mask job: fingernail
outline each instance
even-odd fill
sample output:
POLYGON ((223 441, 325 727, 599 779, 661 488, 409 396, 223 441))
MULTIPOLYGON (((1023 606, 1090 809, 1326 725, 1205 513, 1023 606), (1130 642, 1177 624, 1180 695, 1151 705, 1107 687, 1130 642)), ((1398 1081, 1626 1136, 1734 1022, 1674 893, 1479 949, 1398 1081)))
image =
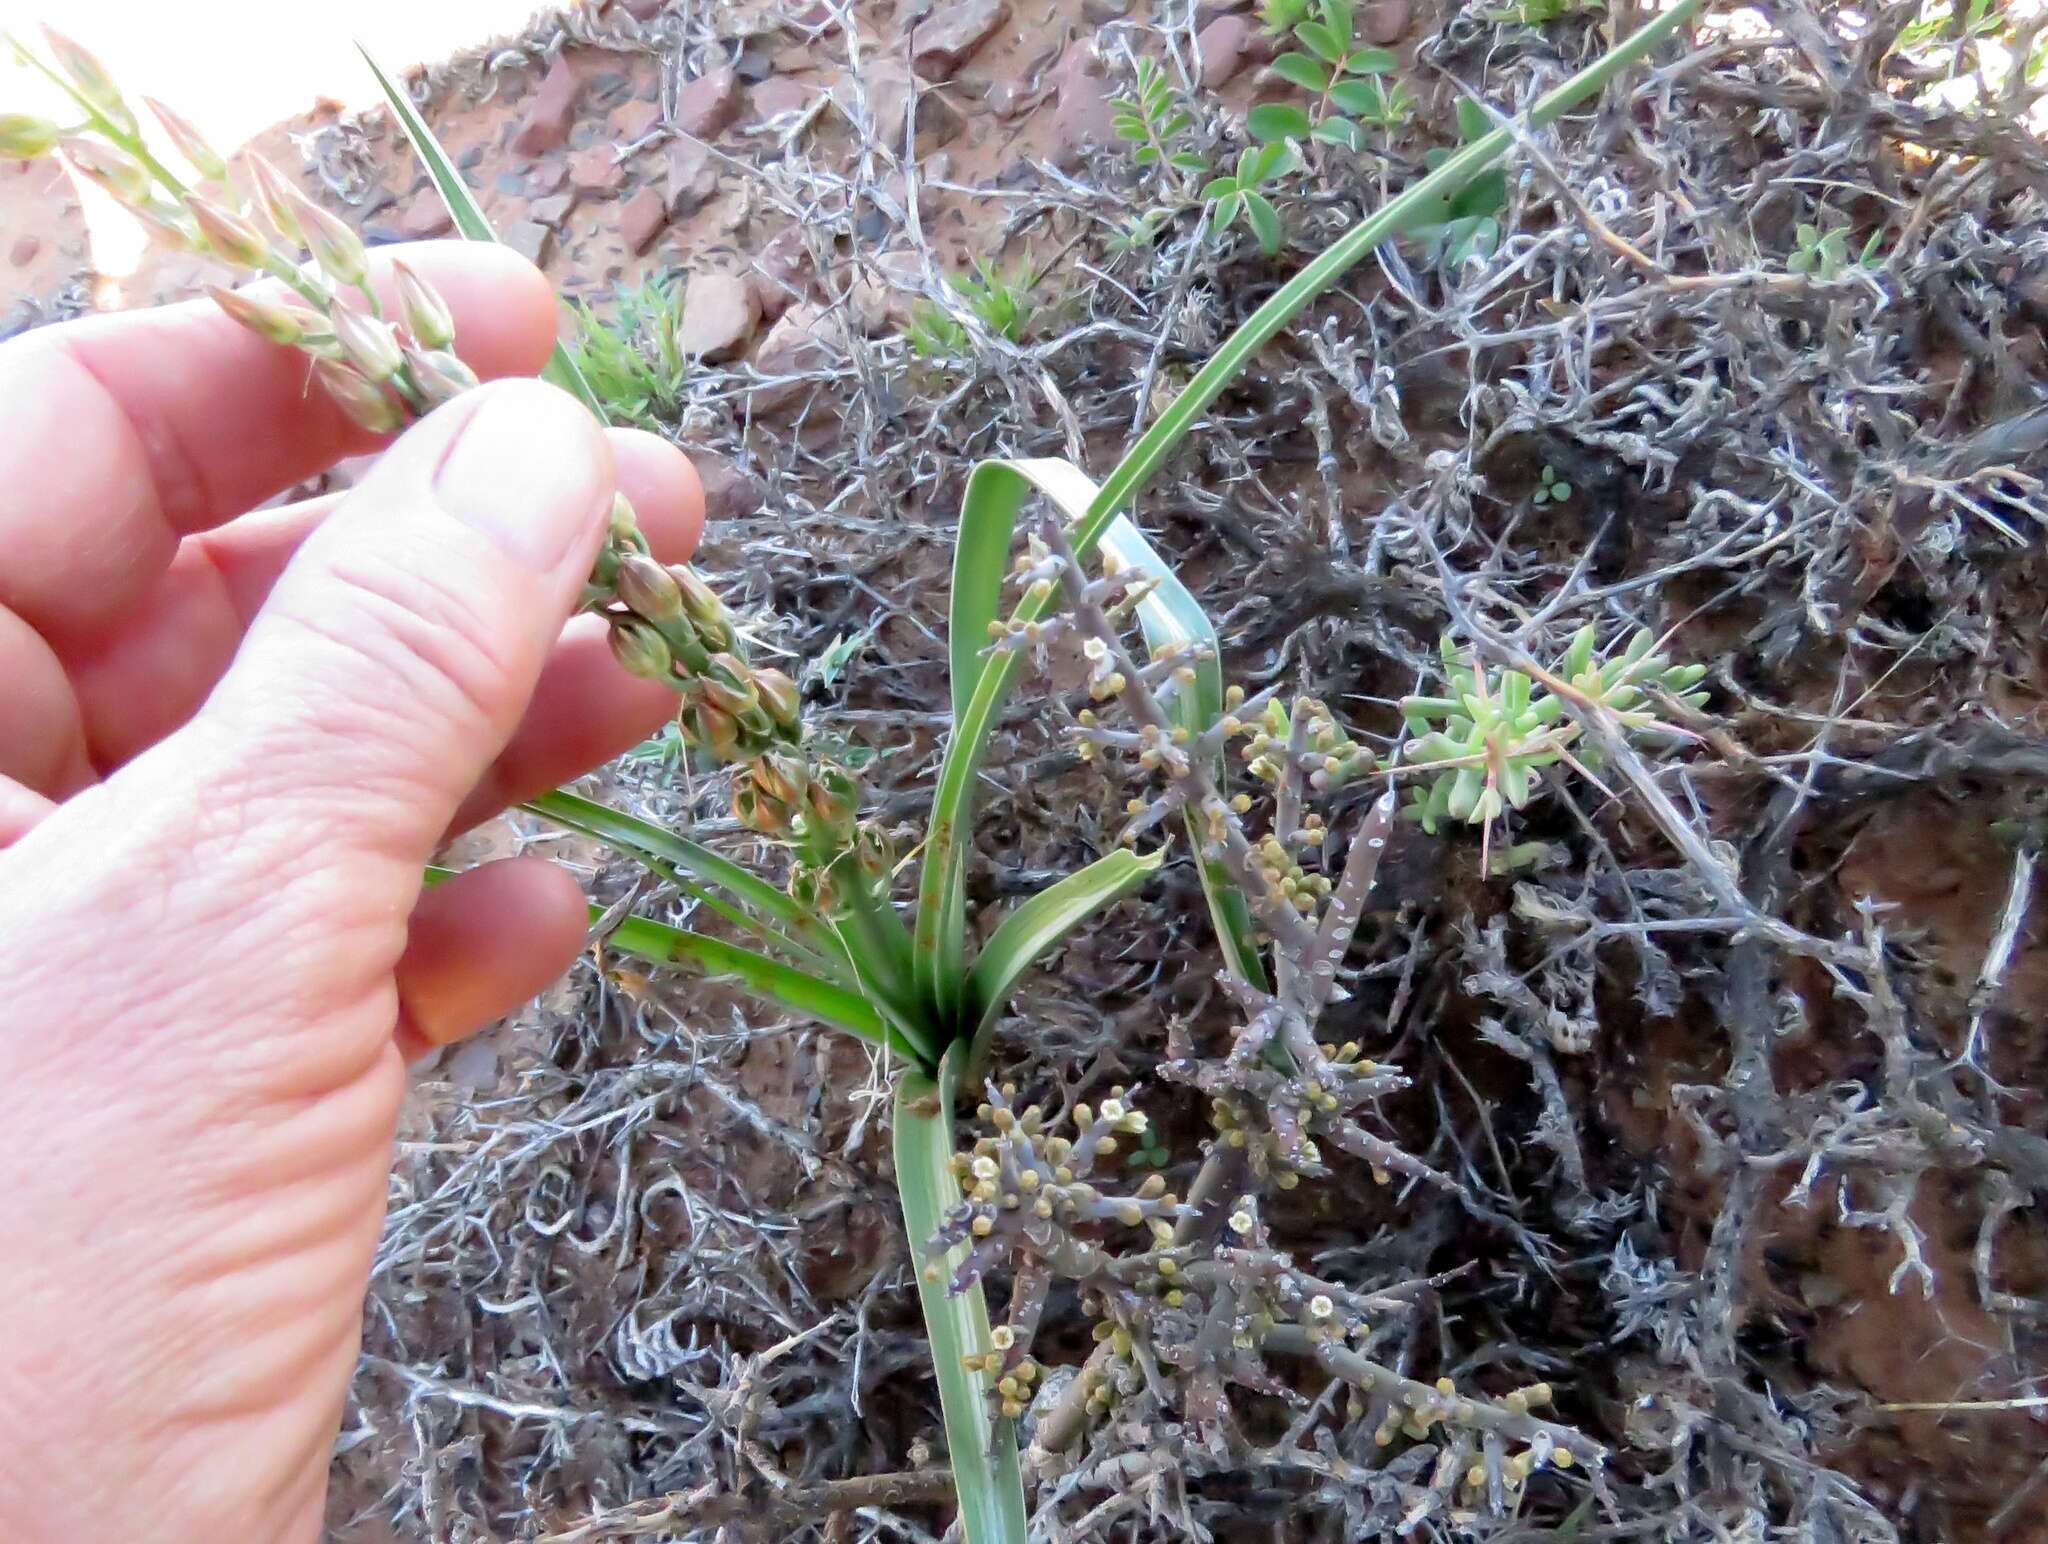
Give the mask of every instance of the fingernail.
POLYGON ((433 481, 436 499, 450 514, 492 537, 517 562, 541 573, 559 568, 600 523, 610 502, 613 480, 603 433, 589 413, 568 395, 542 382, 502 381, 479 389, 475 406, 445 454, 433 481))

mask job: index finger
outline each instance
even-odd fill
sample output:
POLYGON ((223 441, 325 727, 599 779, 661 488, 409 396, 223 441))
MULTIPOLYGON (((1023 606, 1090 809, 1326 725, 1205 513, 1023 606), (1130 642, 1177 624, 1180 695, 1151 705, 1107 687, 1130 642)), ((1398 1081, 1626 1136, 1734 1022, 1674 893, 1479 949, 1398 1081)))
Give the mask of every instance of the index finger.
MULTIPOLYGON (((0 347, 0 486, 0 601, 59 647, 107 625, 168 566, 181 536, 225 522, 347 456, 373 448, 377 440, 356 427, 310 379, 305 355, 257 337, 204 300, 157 309, 101 316, 29 333, 0 347)), ((379 250, 375 268, 386 279, 393 256, 405 261, 442 293, 456 319, 457 348, 482 377, 534 374, 543 366, 556 336, 556 309, 545 279, 519 255, 488 243, 434 243, 379 250)))

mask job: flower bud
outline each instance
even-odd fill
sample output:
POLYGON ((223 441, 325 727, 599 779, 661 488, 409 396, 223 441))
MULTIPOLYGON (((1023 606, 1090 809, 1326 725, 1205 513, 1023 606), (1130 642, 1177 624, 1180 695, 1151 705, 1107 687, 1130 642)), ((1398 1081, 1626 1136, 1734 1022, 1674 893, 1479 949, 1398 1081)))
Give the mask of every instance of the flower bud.
POLYGON ((287 201, 313 260, 337 284, 360 287, 366 280, 368 271, 367 253, 358 235, 350 226, 294 188, 289 188, 287 201))
POLYGON ((175 248, 182 250, 199 250, 203 243, 196 226, 188 213, 178 206, 153 201, 128 206, 128 211, 139 224, 175 248))
POLYGON ((199 194, 189 194, 184 201, 208 249, 223 260, 235 266, 257 268, 266 266, 270 253, 267 243, 253 225, 240 215, 199 194))
POLYGON ((802 797, 810 780, 804 764, 794 758, 770 752, 757 757, 748 772, 752 781, 764 796, 793 808, 802 797))
POLYGON ((371 380, 380 384, 391 379, 403 367, 404 359, 391 328, 383 322, 337 303, 329 311, 329 321, 335 336, 349 359, 371 380))
POLYGON ((445 350, 423 351, 407 347, 404 351, 405 361, 413 381, 429 405, 438 405, 477 387, 479 383, 477 376, 459 357, 445 350))
POLYGON ((396 403, 358 371, 347 365, 323 358, 314 360, 313 373, 329 394, 356 423, 374 433, 390 433, 402 424, 404 415, 396 403))
MULTIPOLYGON (((709 637, 721 629, 730 640, 730 626, 725 607, 719 596, 694 569, 678 564, 671 571, 681 589, 684 608, 692 621, 709 637)), ((730 647, 728 643, 713 644, 714 648, 730 647)))
POLYGON ((702 679, 701 688, 707 698, 736 718, 759 709, 760 699, 752 681, 750 667, 729 653, 716 653, 710 659, 711 671, 702 679))
POLYGON ((786 806, 764 796, 752 784, 742 781, 735 784, 733 794, 733 810, 736 821, 743 827, 760 835, 775 837, 787 835, 789 830, 789 813, 786 806))
POLYGON ((636 618, 613 617, 608 639, 614 656, 628 672, 649 680, 664 681, 670 677, 672 658, 665 642, 655 630, 636 618))
POLYGON ((307 335, 302 319, 309 315, 279 303, 211 284, 207 292, 223 312, 242 325, 275 343, 288 346, 297 344, 307 335))
POLYGON ((296 189, 276 166, 259 154, 249 151, 244 158, 257 202, 275 230, 287 241, 295 245, 304 245, 306 240, 292 203, 296 189))
POLYGON ((734 719, 712 703, 698 700, 685 715, 691 741, 721 761, 737 760, 739 750, 738 727, 734 719))
POLYGON ((136 121, 109 73, 94 55, 61 33, 45 25, 43 32, 47 43, 62 69, 69 75, 81 94, 107 119, 126 134, 133 135, 137 129, 136 121))
POLYGON ((770 666, 754 669, 753 677, 754 685, 762 703, 778 727, 793 734, 801 726, 799 693, 795 685, 786 674, 770 666))
POLYGON ((21 113, 0 113, 0 158, 35 159, 48 155, 59 142, 61 131, 55 123, 43 118, 21 113))
POLYGON ((806 799, 811 812, 822 827, 831 830, 843 828, 853 817, 859 797, 859 783, 844 769, 832 763, 822 763, 806 791, 806 799))
POLYGON ((393 263, 401 314, 406 326, 418 342, 426 349, 446 349, 453 343, 455 335, 454 319, 443 298, 408 266, 402 263, 393 263))
POLYGON ((133 206, 147 203, 152 189, 152 179, 142 164, 117 147, 79 136, 68 136, 60 139, 60 148, 72 166, 124 205, 133 206))
POLYGON ((225 162, 189 121, 154 99, 145 97, 144 101, 179 151, 204 180, 218 182, 225 180, 228 170, 225 162))
POLYGON ((637 552, 627 552, 619 558, 616 587, 620 600, 632 611, 654 622, 672 622, 684 619, 683 595, 674 577, 657 560, 637 552))

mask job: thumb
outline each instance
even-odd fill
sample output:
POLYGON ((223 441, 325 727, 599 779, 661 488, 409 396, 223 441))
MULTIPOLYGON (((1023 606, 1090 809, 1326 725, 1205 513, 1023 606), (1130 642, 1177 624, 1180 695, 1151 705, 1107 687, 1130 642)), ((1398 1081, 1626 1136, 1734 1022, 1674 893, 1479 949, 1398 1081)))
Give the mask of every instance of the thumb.
POLYGON ((347 850, 414 863, 424 860, 459 805, 513 732, 589 571, 615 490, 611 451, 599 425, 571 396, 536 380, 487 385, 441 408, 408 431, 294 555, 250 629, 234 661, 192 727, 214 755, 213 796, 241 806, 240 820, 285 820, 309 841, 336 840, 347 850))

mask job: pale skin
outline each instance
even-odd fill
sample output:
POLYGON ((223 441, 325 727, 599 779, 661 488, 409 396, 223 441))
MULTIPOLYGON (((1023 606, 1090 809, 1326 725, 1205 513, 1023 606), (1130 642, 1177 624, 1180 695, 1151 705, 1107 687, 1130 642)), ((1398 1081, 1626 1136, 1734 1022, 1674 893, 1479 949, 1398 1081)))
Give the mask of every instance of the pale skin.
MULTIPOLYGON (((616 488, 630 497, 659 556, 686 558, 702 525, 702 490, 683 455, 654 436, 602 429, 567 395, 529 380, 485 386, 404 433, 360 487, 338 499, 246 513, 337 460, 375 447, 305 383, 304 364, 201 303, 42 329, 0 346, 0 1213, 0 1535, 12 1544, 313 1540, 319 1535, 329 1456, 351 1371, 407 1061, 505 1014, 560 975, 582 944, 587 912, 571 877, 533 857, 490 864, 423 895, 420 870, 444 837, 628 748, 674 710, 672 695, 617 668, 596 619, 570 617, 616 488)), ((400 253, 450 300, 464 356, 486 379, 537 373, 554 339, 556 307, 540 274, 503 249, 445 244, 400 253)))

